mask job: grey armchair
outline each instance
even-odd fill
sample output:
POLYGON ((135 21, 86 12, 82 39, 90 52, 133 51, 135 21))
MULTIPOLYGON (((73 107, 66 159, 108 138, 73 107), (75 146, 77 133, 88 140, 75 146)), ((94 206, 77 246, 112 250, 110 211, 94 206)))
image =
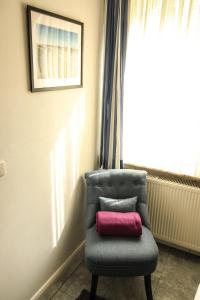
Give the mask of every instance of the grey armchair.
POLYGON ((147 206, 147 196, 146 171, 124 170, 100 170, 91 172, 85 174, 86 192, 86 234, 85 257, 85 262, 87 267, 92 274, 92 278, 90 296, 90 300, 95 299, 96 292, 98 281, 98 276, 144 276, 145 287, 147 300, 153 300, 151 285, 151 275, 156 268, 158 255, 158 249, 156 243, 150 230, 149 220, 147 206), (142 234, 140 238, 132 237, 124 237, 102 236, 96 232, 96 212, 100 209, 99 204, 99 196, 101 196, 118 199, 123 199, 137 196, 137 210, 140 214, 142 222, 142 234))

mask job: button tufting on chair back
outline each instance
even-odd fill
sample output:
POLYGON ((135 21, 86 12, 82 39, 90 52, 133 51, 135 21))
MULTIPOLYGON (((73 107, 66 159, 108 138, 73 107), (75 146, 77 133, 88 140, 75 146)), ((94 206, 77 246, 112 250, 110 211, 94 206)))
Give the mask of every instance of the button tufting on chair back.
POLYGON ((85 174, 87 207, 86 227, 89 228, 95 224, 96 218, 96 213, 99 209, 99 196, 117 199, 124 199, 133 197, 137 195, 137 211, 140 213, 143 225, 149 228, 149 220, 147 206, 147 194, 146 177, 147 173, 145 171, 127 170, 120 170, 117 169, 113 170, 102 170, 91 172, 85 174))

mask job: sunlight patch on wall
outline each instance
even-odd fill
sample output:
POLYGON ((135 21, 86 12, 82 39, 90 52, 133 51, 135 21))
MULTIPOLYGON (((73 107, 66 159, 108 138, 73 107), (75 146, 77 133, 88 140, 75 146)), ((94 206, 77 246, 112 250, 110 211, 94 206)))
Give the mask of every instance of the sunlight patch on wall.
POLYGON ((53 247, 55 247, 61 235, 64 228, 64 183, 66 171, 65 169, 66 165, 66 157, 65 136, 65 132, 63 128, 60 133, 56 141, 54 148, 51 152, 50 156, 51 164, 51 170, 52 202, 52 220, 53 242, 53 247))
POLYGON ((71 118, 70 123, 70 134, 71 150, 72 176, 72 189, 74 189, 78 178, 80 173, 79 167, 82 157, 80 157, 81 153, 80 152, 82 139, 82 135, 84 126, 86 109, 85 106, 85 98, 84 96, 80 98, 80 99, 76 106, 74 107, 71 118))
POLYGON ((51 186, 52 224, 53 246, 54 249, 56 247, 65 227, 70 220, 74 206, 72 201, 81 172, 81 165, 84 159, 81 155, 82 151, 82 145, 84 145, 83 134, 85 123, 85 116, 86 112, 85 101, 85 97, 83 94, 74 104, 70 113, 70 118, 66 122, 66 127, 61 130, 50 153, 51 177, 51 186))

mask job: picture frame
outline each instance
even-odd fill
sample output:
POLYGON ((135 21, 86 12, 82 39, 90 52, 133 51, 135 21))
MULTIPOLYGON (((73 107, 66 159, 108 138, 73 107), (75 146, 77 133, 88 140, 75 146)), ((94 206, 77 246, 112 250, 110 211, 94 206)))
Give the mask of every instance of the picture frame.
POLYGON ((82 87, 83 75, 83 35, 84 25, 82 22, 75 20, 50 12, 31 6, 27 5, 27 17, 29 56, 30 78, 30 87, 32 92, 82 87))

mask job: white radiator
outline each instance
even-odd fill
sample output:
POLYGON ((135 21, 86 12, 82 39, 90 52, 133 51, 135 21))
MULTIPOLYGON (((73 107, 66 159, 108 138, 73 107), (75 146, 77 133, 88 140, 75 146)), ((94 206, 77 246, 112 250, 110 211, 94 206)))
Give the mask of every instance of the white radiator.
POLYGON ((150 215, 151 227, 155 238, 166 243, 191 251, 196 252, 200 254, 200 188, 192 187, 151 177, 148 177, 148 205, 150 215))

